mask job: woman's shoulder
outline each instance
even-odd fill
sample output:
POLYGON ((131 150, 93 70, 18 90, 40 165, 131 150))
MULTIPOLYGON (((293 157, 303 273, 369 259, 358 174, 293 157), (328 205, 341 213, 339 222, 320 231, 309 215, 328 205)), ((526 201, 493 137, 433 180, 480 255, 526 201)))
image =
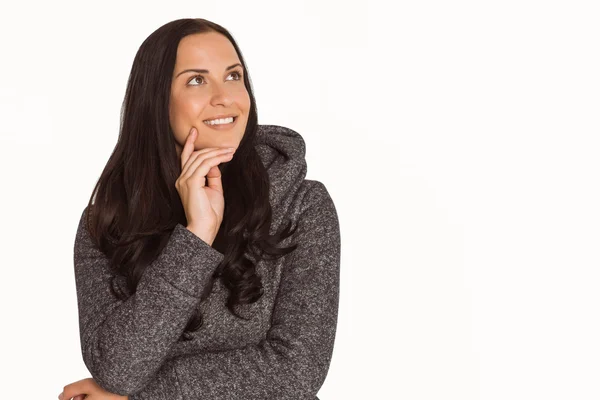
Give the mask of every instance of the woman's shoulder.
POLYGON ((326 186, 322 181, 310 179, 305 179, 298 188, 296 195, 291 203, 287 213, 292 220, 297 221, 310 215, 314 216, 323 212, 335 211, 335 206, 332 198, 326 186))
POLYGON ((313 205, 317 205, 321 204, 325 202, 333 201, 331 197, 330 193, 326 186, 322 181, 309 179, 305 179, 303 183, 305 188, 305 194, 303 203, 308 206, 313 205))

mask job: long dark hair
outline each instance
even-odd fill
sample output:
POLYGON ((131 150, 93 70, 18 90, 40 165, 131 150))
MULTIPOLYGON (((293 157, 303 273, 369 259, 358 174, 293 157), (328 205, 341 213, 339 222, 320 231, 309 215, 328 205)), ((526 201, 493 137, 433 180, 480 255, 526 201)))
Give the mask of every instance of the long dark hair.
MULTIPOLYGON (((234 39, 226 29, 206 19, 179 19, 161 26, 142 43, 134 59, 121 111, 121 121, 118 141, 94 189, 87 206, 85 218, 90 235, 98 247, 110 260, 110 267, 115 273, 111 287, 115 295, 123 300, 133 293, 146 267, 156 259, 167 243, 174 228, 178 223, 187 226, 186 215, 174 183, 182 172, 169 119, 169 106, 171 82, 179 41, 187 35, 208 32, 217 32, 227 37, 235 48, 244 70, 244 81, 251 103, 246 130, 233 159, 219 165, 222 175, 225 203, 224 217, 212 247, 224 254, 224 259, 215 270, 210 283, 202 296, 203 301, 211 292, 215 279, 219 278, 230 293, 225 304, 232 314, 244 318, 236 313, 232 306, 256 302, 264 293, 261 279, 256 272, 255 265, 268 254, 276 259, 295 250, 297 244, 279 249, 276 244, 294 233, 290 220, 283 230, 274 235, 269 234, 273 211, 269 202, 269 176, 254 146, 258 127, 256 105, 244 59, 234 39), (120 290, 114 279, 118 274, 126 278, 126 291, 120 290), (245 256, 246 252, 252 255, 253 260, 245 256)), ((191 339, 191 332, 198 330, 204 322, 199 309, 190 319, 182 335, 183 340, 191 339)))

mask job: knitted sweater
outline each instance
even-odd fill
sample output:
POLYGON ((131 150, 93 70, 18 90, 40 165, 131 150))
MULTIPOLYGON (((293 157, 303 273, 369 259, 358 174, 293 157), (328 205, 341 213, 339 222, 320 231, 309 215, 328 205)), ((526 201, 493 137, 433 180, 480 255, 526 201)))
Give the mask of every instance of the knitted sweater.
MULTIPOLYGON (((300 225, 295 234, 281 242, 280 246, 299 243, 294 251, 276 260, 261 260, 256 267, 264 288, 264 295, 256 303, 236 305, 236 311, 250 320, 244 320, 232 315, 225 305, 228 290, 217 279, 209 298, 199 301, 204 285, 225 256, 180 224, 176 225, 163 251, 146 269, 134 293, 124 302, 111 294, 108 259, 92 242, 82 213, 74 242, 74 267, 79 317, 80 343, 84 362, 95 381, 109 392, 128 396, 130 400, 318 400, 317 394, 327 375, 335 339, 339 298, 340 236, 338 217, 332 199, 323 183, 306 179, 305 142, 298 133, 288 128, 274 125, 259 125, 256 148, 267 170, 271 181, 270 200, 273 210, 272 234, 281 229, 289 219, 300 225), (203 311, 204 323, 189 342, 179 339, 187 323, 197 307, 203 311)), ((117 285, 125 287, 124 277, 117 276, 117 285)))

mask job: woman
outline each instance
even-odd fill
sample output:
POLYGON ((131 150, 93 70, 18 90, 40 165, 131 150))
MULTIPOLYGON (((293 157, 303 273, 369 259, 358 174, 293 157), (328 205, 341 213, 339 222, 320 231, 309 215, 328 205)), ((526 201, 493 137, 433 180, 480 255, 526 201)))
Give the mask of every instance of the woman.
POLYGON ((274 125, 258 125, 256 106, 244 60, 234 39, 225 28, 204 19, 181 19, 165 24, 147 38, 137 52, 126 89, 119 140, 81 216, 74 243, 74 263, 83 361, 93 377, 66 385, 59 398, 154 400, 169 399, 318 399, 317 393, 327 375, 335 339, 339 293, 340 237, 337 212, 328 191, 320 181, 306 179, 305 142, 294 130, 274 125))

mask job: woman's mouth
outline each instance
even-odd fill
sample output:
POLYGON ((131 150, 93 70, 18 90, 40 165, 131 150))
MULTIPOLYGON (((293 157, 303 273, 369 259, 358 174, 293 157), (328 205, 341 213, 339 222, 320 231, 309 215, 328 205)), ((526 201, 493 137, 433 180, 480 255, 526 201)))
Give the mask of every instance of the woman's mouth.
POLYGON ((234 116, 236 117, 231 117, 213 120, 211 120, 203 121, 204 125, 210 128, 217 130, 226 130, 231 128, 236 125, 238 118, 238 116, 234 116))

